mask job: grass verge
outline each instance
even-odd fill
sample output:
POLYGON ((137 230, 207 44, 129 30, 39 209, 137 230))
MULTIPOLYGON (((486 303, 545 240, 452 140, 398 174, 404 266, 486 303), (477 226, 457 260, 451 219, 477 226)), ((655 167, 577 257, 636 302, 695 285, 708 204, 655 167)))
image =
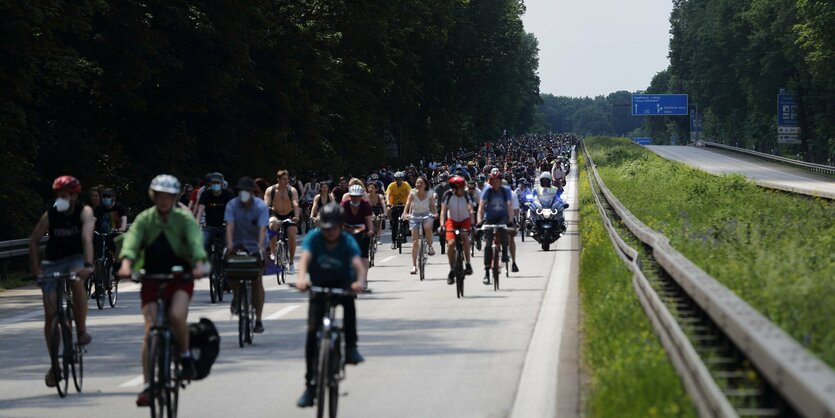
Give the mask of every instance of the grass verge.
POLYGON ((679 379, 638 300, 631 283, 631 273, 617 256, 598 213, 585 172, 581 169, 579 182, 581 255, 579 284, 582 310, 583 352, 584 364, 588 374, 588 391, 584 407, 587 417, 694 417, 695 411, 681 384, 679 379))
POLYGON ((835 366, 835 221, 835 202, 792 195, 758 187, 741 175, 715 176, 659 157, 650 151, 623 138, 588 138, 586 142, 605 183, 629 210, 650 227, 660 231, 670 239, 671 245, 762 313, 831 366, 835 366))

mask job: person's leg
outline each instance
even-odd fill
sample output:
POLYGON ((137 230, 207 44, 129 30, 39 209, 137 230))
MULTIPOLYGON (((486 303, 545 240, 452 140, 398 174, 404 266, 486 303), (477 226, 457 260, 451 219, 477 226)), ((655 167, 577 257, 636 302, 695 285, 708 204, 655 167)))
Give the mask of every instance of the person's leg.
POLYGON ((180 349, 182 354, 189 353, 189 333, 187 324, 187 320, 190 297, 186 291, 182 290, 177 290, 172 294, 169 304, 169 310, 168 315, 171 326, 172 333, 180 349))
POLYGON ((433 243, 432 220, 424 220, 422 226, 424 236, 428 246, 430 252, 434 255, 433 243))
POLYGON ((45 317, 44 330, 44 334, 48 352, 50 352, 52 344, 51 325, 54 317, 57 311, 57 293, 54 286, 45 285, 43 293, 43 305, 45 317))
POLYGON ((305 382, 307 387, 315 386, 315 374, 317 362, 317 350, 318 352, 317 332, 325 314, 325 307, 324 300, 320 297, 311 297, 309 301, 306 342, 305 345, 306 367, 305 382))
POLYGON ((256 311, 256 322, 261 322, 262 318, 262 313, 265 300, 265 292, 262 277, 258 277, 260 278, 253 280, 252 284, 253 294, 253 303, 255 307, 256 311))
POLYGON ((508 235, 507 230, 501 229, 503 230, 499 230, 498 235, 501 243, 502 253, 502 262, 507 261, 508 259, 508 235))
POLYGON ((465 255, 465 259, 467 264, 470 264, 471 261, 470 256, 470 243, 469 232, 463 231, 462 232, 463 250, 465 255))
POLYGON ((452 239, 448 239, 447 242, 447 251, 448 261, 451 269, 455 268, 454 267, 455 253, 456 249, 455 248, 455 240, 454 238, 452 239))
POLYGON ((87 333, 86 322, 88 304, 87 303, 86 292, 84 288, 84 280, 79 279, 71 282, 73 297, 73 310, 74 310, 78 341, 82 343, 81 338, 87 333))
POLYGON ((287 228, 287 232, 289 251, 289 263, 292 267, 294 264, 294 259, 296 250, 296 246, 297 234, 298 230, 296 226, 290 226, 287 228))
POLYGON ((419 225, 415 225, 415 226, 411 228, 412 242, 413 243, 412 248, 412 253, 413 271, 416 267, 416 263, 418 247, 419 225))
POLYGON ((510 249, 512 262, 515 264, 516 258, 516 239, 515 241, 516 233, 514 232, 510 232, 509 234, 509 238, 508 238, 510 249))
POLYGON ((346 296, 342 298, 341 303, 343 307, 343 313, 346 347, 356 347, 358 342, 356 313, 355 300, 354 296, 346 296))
POLYGON ((149 381, 149 375, 147 354, 148 350, 147 343, 150 330, 156 319, 157 313, 157 306, 156 302, 151 302, 142 307, 142 311, 145 323, 144 330, 144 335, 142 340, 141 355, 141 359, 144 381, 147 385, 149 381))
POLYGON ((492 229, 483 229, 484 244, 483 248, 485 256, 484 257, 484 263, 485 269, 489 269, 491 266, 493 247, 492 249, 494 230, 492 229))

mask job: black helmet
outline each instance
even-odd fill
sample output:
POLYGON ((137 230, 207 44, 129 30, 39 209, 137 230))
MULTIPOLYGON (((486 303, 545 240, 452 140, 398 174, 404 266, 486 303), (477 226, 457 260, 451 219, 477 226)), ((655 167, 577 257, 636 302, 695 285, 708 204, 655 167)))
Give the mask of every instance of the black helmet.
POLYGON ((340 227, 344 221, 344 209, 339 204, 332 202, 324 206, 320 212, 319 223, 320 228, 326 229, 340 227))

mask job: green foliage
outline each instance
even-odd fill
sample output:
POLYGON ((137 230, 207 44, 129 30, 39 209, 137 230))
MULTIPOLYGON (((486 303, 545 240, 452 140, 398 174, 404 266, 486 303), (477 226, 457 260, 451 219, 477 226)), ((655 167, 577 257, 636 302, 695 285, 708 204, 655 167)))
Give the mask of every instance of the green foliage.
POLYGON ((618 91, 605 96, 600 96, 593 98, 575 98, 546 94, 542 95, 543 102, 539 107, 539 113, 546 121, 550 132, 573 132, 590 135, 598 135, 607 134, 624 135, 633 131, 640 127, 645 117, 636 117, 631 115, 631 93, 626 91, 618 91))
POLYGON ((590 392, 585 408, 589 417, 693 417, 695 412, 663 348, 654 333, 651 324, 638 300, 631 282, 631 273, 617 256, 598 213, 585 171, 580 171, 581 179, 579 183, 581 252, 580 289, 583 314, 582 326, 584 362, 589 370, 590 392))
POLYGON ((659 157, 647 150, 623 139, 593 138, 586 142, 605 182, 615 195, 643 222, 667 236, 674 247, 831 365, 835 365, 835 306, 830 298, 835 292, 835 202, 796 196, 760 188, 741 176, 714 176, 659 157))
POLYGON ((539 92, 537 42, 522 26, 523 3, 517 0, 453 1, 428 0, 384 1, 222 1, 48 0, 37 2, 0 2, 0 146, 4 157, 0 172, 5 181, 0 186, 0 240, 26 235, 49 197, 49 182, 57 175, 69 173, 78 176, 86 188, 99 183, 115 186, 121 200, 137 211, 148 204, 144 190, 153 175, 165 171, 190 181, 209 171, 222 171, 232 180, 243 175, 271 178, 278 168, 328 170, 334 175, 363 173, 388 162, 380 130, 391 127, 402 133, 402 162, 495 138, 506 128, 510 134, 525 132, 534 124, 539 92))
MULTIPOLYGON (((655 77, 648 91, 656 93, 690 93, 690 98, 710 119, 704 122, 705 138, 769 153, 774 149, 800 151, 806 160, 824 163, 835 161, 835 54, 835 3, 829 0, 675 0, 671 18, 670 67, 655 77), (777 144, 776 125, 776 95, 782 87, 798 95, 803 144, 799 147, 777 144)), ((665 138, 673 134, 689 139, 688 118, 658 117, 647 119, 647 129, 654 137, 665 138)))

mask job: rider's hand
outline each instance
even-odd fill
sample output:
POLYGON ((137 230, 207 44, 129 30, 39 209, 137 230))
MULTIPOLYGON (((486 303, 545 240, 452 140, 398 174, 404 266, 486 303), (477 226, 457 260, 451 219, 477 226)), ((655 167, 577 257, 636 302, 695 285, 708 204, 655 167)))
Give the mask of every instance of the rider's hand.
POLYGON ((294 216, 292 219, 293 223, 297 223, 299 222, 299 218, 298 216, 294 216))
POLYGON ((366 233, 369 238, 373 238, 375 234, 376 233, 372 230, 367 231, 366 233))
POLYGON ((296 288, 301 292, 302 292, 306 291, 309 285, 308 280, 304 278, 299 278, 296 283, 296 288))
POLYGON ((119 270, 117 274, 119 278, 128 278, 131 276, 132 272, 131 268, 127 264, 123 263, 119 270))
POLYGON ((205 276, 208 274, 208 270, 204 262, 202 261, 198 261, 195 265, 194 269, 192 271, 192 276, 195 278, 200 278, 205 276))
POLYGON ((360 293, 364 292, 365 284, 359 281, 356 281, 351 284, 351 288, 354 293, 360 293))
POLYGON ((93 273, 93 269, 90 267, 86 267, 81 269, 76 272, 79 276, 81 279, 85 279, 85 280, 93 273))

